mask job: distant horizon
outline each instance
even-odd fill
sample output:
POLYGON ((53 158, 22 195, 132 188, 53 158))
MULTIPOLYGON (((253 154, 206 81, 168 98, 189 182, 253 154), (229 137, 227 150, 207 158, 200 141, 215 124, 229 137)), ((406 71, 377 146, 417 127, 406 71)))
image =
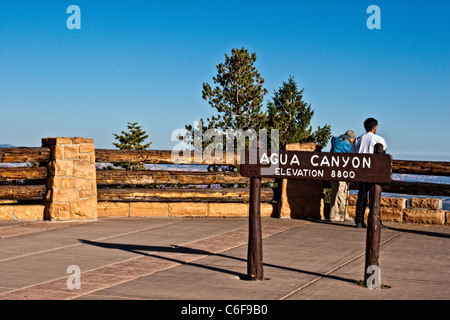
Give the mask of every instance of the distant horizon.
MULTIPOLYGON (((428 155, 427 157, 423 157, 423 154, 416 154, 412 153, 406 154, 398 154, 395 156, 388 151, 387 154, 391 154, 394 160, 400 160, 423 161, 447 162, 450 162, 446 157, 445 153, 439 154, 440 153, 428 155)), ((6 143, 0 143, 0 148, 4 148, 6 145, 12 147, 16 148, 31 147, 41 147, 41 145, 36 145, 18 146, 6 143)), ((111 144, 111 146, 99 146, 95 145, 95 139, 94 144, 97 149, 109 149, 113 150, 118 148, 111 144)), ((166 150, 171 151, 171 148, 154 148, 151 146, 146 150, 166 150)), ((329 152, 329 146, 322 151, 329 152)))

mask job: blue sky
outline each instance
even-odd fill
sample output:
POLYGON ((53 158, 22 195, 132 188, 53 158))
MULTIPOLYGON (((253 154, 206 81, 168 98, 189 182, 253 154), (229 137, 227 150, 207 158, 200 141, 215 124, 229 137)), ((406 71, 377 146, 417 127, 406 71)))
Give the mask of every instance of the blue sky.
POLYGON ((386 139, 394 159, 450 161, 450 84, 449 1, 348 0, 338 1, 308 0, 170 1, 107 1, 57 0, 25 1, 0 0, 0 142, 23 146, 40 146, 41 138, 53 136, 80 136, 94 139, 97 148, 113 148, 114 134, 126 129, 127 122, 138 122, 149 135, 152 149, 170 149, 178 143, 171 140, 172 131, 211 116, 215 112, 201 97, 202 83, 212 81, 217 66, 232 49, 244 47, 258 56, 256 66, 265 80, 266 102, 289 76, 293 76, 300 88, 304 88, 304 99, 316 111, 311 126, 331 125, 333 135, 340 135, 350 128, 360 135, 364 132, 362 124, 366 117, 375 117, 380 121, 378 133, 386 139), (81 10, 81 30, 68 30, 66 8, 77 4, 81 10), (368 6, 373 4, 381 8, 381 29, 369 30, 366 25, 368 6))

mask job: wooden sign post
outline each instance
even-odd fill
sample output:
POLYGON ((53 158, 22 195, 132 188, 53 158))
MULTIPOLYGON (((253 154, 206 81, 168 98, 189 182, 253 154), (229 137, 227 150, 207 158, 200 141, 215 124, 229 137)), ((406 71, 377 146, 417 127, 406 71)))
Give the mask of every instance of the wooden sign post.
POLYGON ((249 280, 263 280, 264 277, 263 273, 262 240, 261 217, 260 211, 261 193, 261 177, 250 177, 250 192, 249 225, 249 230, 247 274, 249 280))
MULTIPOLYGON (((247 151, 242 154, 240 172, 242 176, 250 177, 249 230, 248 256, 247 267, 247 277, 251 280, 263 280, 262 235, 260 210, 261 188, 261 177, 308 180, 313 181, 341 181, 374 183, 370 197, 370 210, 367 234, 365 280, 369 280, 373 273, 379 276, 380 209, 381 189, 380 183, 390 183, 392 178, 392 156, 383 154, 362 154, 296 151, 279 151, 275 152, 256 150, 256 155, 247 151)), ((377 145, 375 150, 379 150, 377 145)))
MULTIPOLYGON (((379 251, 381 235, 380 203, 381 198, 382 188, 378 183, 371 186, 369 197, 370 203, 369 205, 370 209, 368 217, 366 244, 366 252, 364 282, 369 289, 379 289, 381 285, 379 255, 379 251)), ((383 148, 380 143, 375 146, 375 154, 383 154, 383 148)))

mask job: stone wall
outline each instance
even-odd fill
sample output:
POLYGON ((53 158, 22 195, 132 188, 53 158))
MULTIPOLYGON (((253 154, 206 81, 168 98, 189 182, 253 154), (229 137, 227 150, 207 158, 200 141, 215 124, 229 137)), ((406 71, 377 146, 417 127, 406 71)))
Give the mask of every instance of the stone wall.
MULTIPOLYGON (((219 203, 177 202, 99 202, 98 205, 98 217, 106 218, 109 217, 219 217, 223 218, 228 217, 248 217, 249 213, 249 203, 219 203)), ((261 203, 261 217, 270 217, 276 215, 276 205, 265 203, 261 203)))
MULTIPOLYGON (((382 197, 380 204, 380 216, 382 221, 403 222, 403 211, 406 207, 407 199, 405 198, 386 197, 382 197)), ((356 210, 357 195, 351 194, 348 199, 348 203, 347 210, 350 217, 354 219, 356 210)), ((367 207, 365 213, 365 218, 366 220, 369 212, 369 207, 367 207)))
POLYGON ((410 198, 410 207, 404 210, 404 221, 417 223, 428 224, 450 225, 449 217, 450 219, 450 211, 442 210, 442 200, 438 199, 430 198, 410 198))
POLYGON ((44 220, 44 215, 45 205, 27 205, 17 204, 17 201, 12 201, 4 200, 0 202, 0 220, 19 220, 23 221, 30 220, 44 220))
MULTIPOLYGON (((408 202, 408 198, 386 197, 382 197, 380 207, 381 221, 404 222, 424 224, 450 225, 450 211, 442 210, 442 200, 433 198, 411 198, 408 202), (409 201, 409 208, 407 205, 409 201)), ((354 218, 355 214, 357 195, 351 194, 348 199, 348 204, 347 209, 350 217, 354 218)), ((370 209, 366 207, 365 218, 366 219, 370 209)))

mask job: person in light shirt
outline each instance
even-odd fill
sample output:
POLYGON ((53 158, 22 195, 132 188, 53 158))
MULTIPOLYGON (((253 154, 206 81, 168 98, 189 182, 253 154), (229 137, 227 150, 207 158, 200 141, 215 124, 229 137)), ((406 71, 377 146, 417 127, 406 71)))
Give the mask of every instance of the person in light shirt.
MULTIPOLYGON (((364 126, 366 133, 357 138, 353 144, 350 152, 355 153, 369 153, 373 154, 375 145, 378 143, 382 144, 385 153, 388 147, 384 138, 376 134, 378 126, 378 121, 373 118, 369 118, 364 121, 364 126)), ((371 185, 370 183, 360 182, 358 184, 358 194, 356 206, 355 223, 357 228, 366 228, 366 224, 364 222, 364 214, 367 206, 368 198, 368 192, 370 191, 371 185)))

